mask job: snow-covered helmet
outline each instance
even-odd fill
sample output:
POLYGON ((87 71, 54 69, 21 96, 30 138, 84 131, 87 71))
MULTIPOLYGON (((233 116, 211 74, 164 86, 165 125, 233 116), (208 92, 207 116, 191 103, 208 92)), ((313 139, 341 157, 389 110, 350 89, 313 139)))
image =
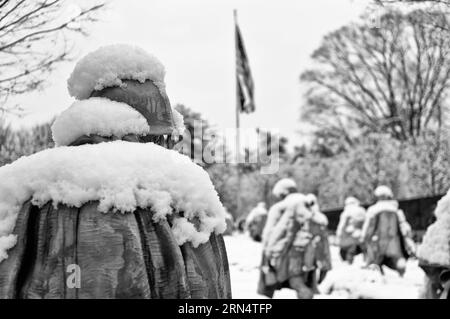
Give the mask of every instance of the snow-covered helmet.
POLYGON ((278 198, 283 198, 287 196, 288 194, 297 192, 297 185, 295 181, 293 179, 289 178, 283 178, 276 183, 273 188, 273 195, 277 197, 278 198))
POLYGON ((171 108, 170 102, 165 90, 165 85, 164 81, 165 71, 164 67, 158 59, 140 48, 129 45, 119 44, 102 47, 82 58, 77 64, 68 80, 69 93, 78 100, 88 100, 92 98, 104 98, 130 106, 144 118, 148 125, 148 131, 142 140, 147 141, 159 142, 163 136, 166 141, 177 140, 182 135, 184 126, 181 114, 171 108))
POLYGON ((383 198, 386 199, 393 199, 394 196, 392 191, 388 186, 384 185, 381 185, 377 187, 374 192, 375 197, 379 199, 383 198))
POLYGON ((344 204, 345 206, 356 205, 360 205, 360 201, 356 198, 352 196, 350 196, 346 198, 344 204))

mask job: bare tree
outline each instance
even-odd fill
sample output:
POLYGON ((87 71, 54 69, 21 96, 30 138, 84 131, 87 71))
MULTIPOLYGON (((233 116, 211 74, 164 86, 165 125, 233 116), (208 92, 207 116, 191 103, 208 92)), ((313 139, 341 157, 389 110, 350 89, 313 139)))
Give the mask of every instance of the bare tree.
POLYGON ((390 11, 380 17, 379 25, 375 28, 368 24, 354 24, 343 27, 325 36, 321 45, 311 56, 317 67, 306 71, 301 75, 301 80, 310 86, 306 94, 307 102, 302 111, 302 117, 314 124, 320 131, 332 136, 338 136, 350 144, 361 133, 378 132, 387 133, 394 138, 403 141, 414 140, 428 130, 436 130, 442 127, 442 119, 447 110, 446 99, 449 87, 450 71, 450 35, 443 27, 448 28, 449 22, 445 14, 437 11, 432 13, 416 10, 409 13, 390 11), (432 18, 433 24, 428 23, 432 18))
POLYGON ((65 0, 35 0, 31 1, 21 0, 0 0, 0 111, 11 110, 11 106, 7 109, 6 102, 9 96, 25 93, 42 87, 48 75, 58 63, 69 60, 73 44, 68 40, 71 33, 86 35, 87 29, 87 24, 96 21, 96 15, 99 10, 104 7, 105 3, 96 3, 84 8, 69 3, 65 0))
MULTIPOLYGON (((400 8, 407 9, 416 8, 420 8, 425 10, 424 12, 440 11, 448 15, 450 14, 450 0, 374 0, 373 4, 379 9, 371 8, 376 10, 380 9, 393 8, 400 8)), ((441 25, 438 23, 434 23, 433 18, 427 20, 427 22, 440 28, 450 31, 445 25, 441 25)))
POLYGON ((398 4, 396 3, 412 4, 422 3, 437 4, 450 5, 450 0, 375 0, 375 2, 382 5, 385 4, 398 4))

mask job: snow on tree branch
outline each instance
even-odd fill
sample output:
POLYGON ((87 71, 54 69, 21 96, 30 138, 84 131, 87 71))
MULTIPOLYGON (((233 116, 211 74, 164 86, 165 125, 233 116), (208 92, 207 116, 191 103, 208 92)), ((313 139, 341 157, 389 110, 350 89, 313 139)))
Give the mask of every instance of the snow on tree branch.
POLYGON ((97 2, 87 6, 80 7, 66 0, 42 0, 38 1, 12 0, 1 0, 0 5, 0 95, 2 99, 0 103, 0 111, 11 111, 16 107, 7 105, 7 97, 29 92, 42 87, 46 80, 48 75, 59 63, 70 60, 73 47, 73 43, 68 36, 75 34, 87 36, 87 26, 98 20, 97 13, 106 6, 104 2, 97 2))

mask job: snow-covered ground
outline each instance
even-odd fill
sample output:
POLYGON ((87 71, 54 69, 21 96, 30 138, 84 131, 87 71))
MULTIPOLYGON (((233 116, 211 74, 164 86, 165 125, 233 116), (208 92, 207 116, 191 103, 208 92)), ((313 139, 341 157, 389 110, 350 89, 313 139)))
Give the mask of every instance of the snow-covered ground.
MULTIPOLYGON (((327 277, 320 287, 322 293, 314 298, 384 298, 389 299, 394 298, 418 298, 424 278, 424 274, 417 264, 416 260, 408 261, 406 273, 402 278, 395 272, 385 268, 385 274, 384 278, 377 270, 361 269, 362 261, 359 255, 352 266, 341 261, 337 247, 332 245, 331 250, 332 254, 333 270, 328 273, 327 277)), ((254 241, 245 234, 235 234, 231 236, 226 236, 225 239, 231 272, 231 278, 233 298, 267 298, 256 293, 259 273, 258 268, 261 257, 261 244, 254 241)), ((287 289, 283 289, 276 292, 274 298, 283 298, 287 299, 296 298, 295 291, 287 289)))

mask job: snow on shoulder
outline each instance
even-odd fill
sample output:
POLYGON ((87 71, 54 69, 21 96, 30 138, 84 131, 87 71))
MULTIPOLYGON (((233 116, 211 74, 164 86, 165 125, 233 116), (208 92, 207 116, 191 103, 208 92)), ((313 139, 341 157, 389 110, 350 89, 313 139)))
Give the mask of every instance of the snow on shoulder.
POLYGON ((257 218, 261 216, 266 216, 268 213, 264 203, 263 204, 259 203, 258 205, 251 210, 246 219, 248 223, 249 222, 250 222, 257 218))
POLYGON ((281 203, 281 209, 285 211, 284 215, 292 215, 292 217, 295 217, 300 220, 310 220, 313 216, 313 212, 307 208, 307 202, 308 202, 307 198, 304 194, 298 193, 294 193, 287 196, 281 203))
POLYGON ((15 245, 16 237, 13 232, 18 213, 22 205, 30 198, 34 205, 41 206, 50 201, 55 205, 62 204, 74 207, 80 207, 88 201, 99 201, 99 212, 122 213, 133 212, 137 207, 144 208, 151 207, 154 212, 153 218, 156 222, 165 218, 169 215, 173 216, 173 233, 179 245, 189 241, 195 246, 207 242, 212 232, 221 233, 226 229, 225 212, 208 174, 199 166, 193 163, 190 158, 152 143, 145 144, 120 141, 111 142, 73 147, 67 146, 45 150, 27 157, 23 157, 13 163, 0 168, 0 261, 7 258, 6 251, 15 245))
POLYGON ((122 80, 135 80, 142 83, 150 79, 159 89, 163 91, 165 86, 164 83, 165 70, 163 65, 157 58, 140 48, 134 46, 123 44, 117 44, 102 47, 88 54, 78 62, 68 80, 68 88, 70 95, 79 100, 89 98, 93 90, 101 90, 106 87, 117 86, 123 85, 122 80))
POLYGON ((146 135, 150 133, 150 128, 144 116, 127 104, 113 101, 106 98, 98 97, 80 101, 75 101, 69 108, 62 112, 52 125, 52 136, 57 146, 69 145, 78 138, 83 135, 89 135, 96 134, 105 137, 116 136, 120 138, 128 134, 146 135))
POLYGON ((312 219, 314 222, 323 226, 328 226, 328 219, 326 216, 326 215, 319 211, 315 211, 312 216, 312 219))
POLYGON ((435 211, 436 221, 430 226, 428 228, 424 236, 422 243, 419 247, 418 252, 418 257, 423 261, 431 265, 450 267, 450 191, 439 201, 435 211))
POLYGON ((343 212, 342 213, 341 218, 344 217, 350 217, 353 219, 361 221, 364 221, 366 213, 365 209, 363 207, 356 204, 349 204, 351 205, 346 205, 343 212))
POLYGON ((399 205, 397 201, 393 200, 380 200, 373 205, 368 208, 367 213, 367 218, 372 218, 378 214, 386 211, 397 212, 399 209, 399 205))

